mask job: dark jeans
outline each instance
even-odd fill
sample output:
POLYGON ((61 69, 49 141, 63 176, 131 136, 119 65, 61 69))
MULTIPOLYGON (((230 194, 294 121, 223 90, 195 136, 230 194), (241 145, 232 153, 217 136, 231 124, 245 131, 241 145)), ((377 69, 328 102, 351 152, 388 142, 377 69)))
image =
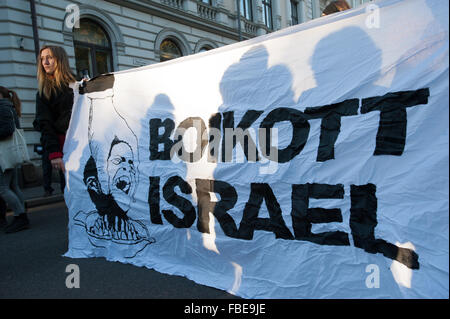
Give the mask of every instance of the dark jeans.
MULTIPOLYGON (((52 183, 52 167, 48 152, 44 151, 42 157, 43 180, 44 191, 48 191, 53 192, 54 189, 53 189, 51 185, 52 183)), ((65 177, 63 172, 59 170, 60 184, 61 193, 65 192, 64 191, 65 185, 65 177)))
POLYGON ((0 196, 13 211, 15 216, 17 216, 25 212, 25 207, 23 194, 18 184, 18 178, 17 169, 16 168, 12 169, 8 169, 4 171, 0 171, 0 196))

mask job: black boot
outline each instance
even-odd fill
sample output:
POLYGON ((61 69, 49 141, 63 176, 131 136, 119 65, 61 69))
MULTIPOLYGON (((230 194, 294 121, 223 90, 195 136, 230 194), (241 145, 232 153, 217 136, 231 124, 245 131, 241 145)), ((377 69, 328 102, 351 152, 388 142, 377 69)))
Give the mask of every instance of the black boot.
POLYGON ((20 231, 28 228, 29 226, 29 221, 26 213, 23 213, 18 216, 14 216, 14 218, 10 225, 7 226, 5 232, 8 233, 12 233, 20 231))

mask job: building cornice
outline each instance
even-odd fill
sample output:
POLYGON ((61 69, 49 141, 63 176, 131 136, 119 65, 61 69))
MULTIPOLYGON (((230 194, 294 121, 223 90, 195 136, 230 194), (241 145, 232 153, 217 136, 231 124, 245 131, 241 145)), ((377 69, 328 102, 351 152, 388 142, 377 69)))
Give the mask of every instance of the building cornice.
MULTIPOLYGON (((209 32, 232 39, 238 41, 239 39, 238 31, 235 29, 212 20, 206 19, 182 9, 178 9, 155 1, 145 0, 130 0, 126 1, 120 0, 105 0, 115 4, 162 18, 205 31, 209 32)), ((226 14, 230 17, 228 10, 221 8, 217 8, 217 10, 226 14)), ((250 34, 244 34, 242 35, 247 39, 254 37, 250 34)))

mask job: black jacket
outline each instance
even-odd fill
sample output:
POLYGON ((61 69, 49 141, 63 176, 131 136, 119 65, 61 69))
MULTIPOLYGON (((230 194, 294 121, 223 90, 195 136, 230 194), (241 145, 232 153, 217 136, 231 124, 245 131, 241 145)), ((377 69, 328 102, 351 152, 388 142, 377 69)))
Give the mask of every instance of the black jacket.
POLYGON ((67 86, 63 86, 57 93, 52 95, 49 99, 39 95, 39 91, 36 95, 36 117, 41 130, 43 145, 48 152, 49 153, 62 152, 60 141, 60 135, 65 136, 70 121, 73 103, 73 90, 67 86))
POLYGON ((9 99, 3 98, 0 101, 0 140, 5 139, 9 137, 14 133, 15 127, 20 128, 20 124, 18 116, 12 103, 9 99))

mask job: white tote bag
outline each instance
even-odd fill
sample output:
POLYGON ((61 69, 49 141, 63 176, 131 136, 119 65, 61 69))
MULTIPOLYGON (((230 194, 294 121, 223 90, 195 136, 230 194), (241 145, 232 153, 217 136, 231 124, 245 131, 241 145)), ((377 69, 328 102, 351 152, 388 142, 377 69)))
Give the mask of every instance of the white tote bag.
POLYGON ((12 168, 16 167, 18 165, 30 160, 26 142, 23 129, 19 129, 16 127, 11 137, 4 140, 0 140, 0 167, 2 171, 12 168))

